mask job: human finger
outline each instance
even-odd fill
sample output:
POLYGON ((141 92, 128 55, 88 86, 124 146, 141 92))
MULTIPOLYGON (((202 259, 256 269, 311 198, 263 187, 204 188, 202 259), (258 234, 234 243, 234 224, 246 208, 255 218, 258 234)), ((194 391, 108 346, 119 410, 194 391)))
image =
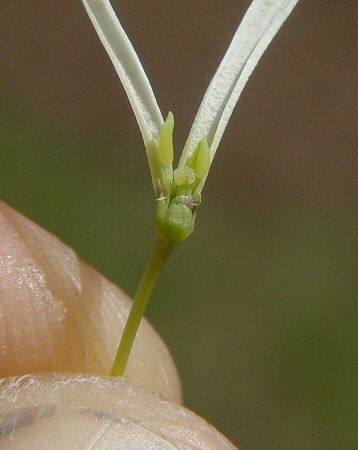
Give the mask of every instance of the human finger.
POLYGON ((47 450, 58 450, 67 449, 80 450, 121 449, 126 450, 183 449, 228 450, 237 448, 206 422, 185 408, 156 396, 140 387, 128 385, 122 378, 98 377, 75 375, 52 374, 32 377, 28 376, 6 379, 0 382, 0 449, 29 450, 43 448, 47 450))
MULTIPOLYGON (((0 203, 0 376, 20 375, 31 372, 80 372, 85 374, 108 375, 131 303, 130 299, 119 289, 82 261, 71 249, 45 230, 4 204, 0 203)), ((125 376, 129 382, 142 385, 174 401, 181 401, 181 389, 178 374, 168 349, 151 326, 144 320, 141 325, 129 360, 125 376)))

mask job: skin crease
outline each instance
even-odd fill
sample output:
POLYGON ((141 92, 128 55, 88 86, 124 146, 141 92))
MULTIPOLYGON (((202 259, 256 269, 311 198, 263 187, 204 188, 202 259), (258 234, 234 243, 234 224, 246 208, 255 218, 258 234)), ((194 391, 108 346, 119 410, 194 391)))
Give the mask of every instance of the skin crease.
POLYGON ((232 449, 236 448, 205 421, 178 404, 182 399, 179 377, 169 351, 151 326, 144 320, 140 327, 124 378, 106 377, 109 372, 131 303, 126 295, 79 259, 74 252, 52 235, 4 204, 0 203, 0 378, 0 449, 102 449, 121 448, 125 449, 178 448, 232 449))

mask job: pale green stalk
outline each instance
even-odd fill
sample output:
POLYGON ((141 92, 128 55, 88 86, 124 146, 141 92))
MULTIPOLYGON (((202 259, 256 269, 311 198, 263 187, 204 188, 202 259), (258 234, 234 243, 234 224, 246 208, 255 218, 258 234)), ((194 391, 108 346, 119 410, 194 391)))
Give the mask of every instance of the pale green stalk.
POLYGON ((162 269, 171 253, 176 246, 168 243, 158 238, 155 243, 154 248, 148 262, 138 287, 122 336, 111 372, 111 376, 121 376, 124 374, 131 349, 147 304, 157 279, 162 269))

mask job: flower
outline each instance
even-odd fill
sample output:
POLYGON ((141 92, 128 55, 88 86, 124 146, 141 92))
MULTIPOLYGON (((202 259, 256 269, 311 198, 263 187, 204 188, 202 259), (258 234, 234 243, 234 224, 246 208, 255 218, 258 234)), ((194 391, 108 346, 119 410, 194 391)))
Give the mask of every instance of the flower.
POLYGON ((164 120, 147 77, 136 53, 108 0, 82 0, 89 16, 114 66, 127 94, 143 137, 158 205, 157 216, 157 233, 165 239, 177 243, 189 236, 194 228, 196 207, 200 204, 202 191, 213 159, 234 108, 249 77, 269 44, 296 4, 299 0, 253 0, 236 32, 226 53, 208 87, 193 123, 177 168, 173 171, 173 147, 172 136, 174 125, 174 118, 172 113, 164 120))

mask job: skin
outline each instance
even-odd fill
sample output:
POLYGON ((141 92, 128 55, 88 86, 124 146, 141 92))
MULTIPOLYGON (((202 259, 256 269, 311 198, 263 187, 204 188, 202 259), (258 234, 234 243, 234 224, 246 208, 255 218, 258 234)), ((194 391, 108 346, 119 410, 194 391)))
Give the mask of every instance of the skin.
POLYGON ((144 320, 140 327, 124 378, 106 376, 109 372, 131 303, 130 299, 119 289, 78 258, 75 253, 55 237, 4 204, 0 202, 0 377, 0 449, 92 449, 158 449, 185 448, 230 449, 236 448, 204 420, 179 405, 182 398, 179 377, 169 351, 151 326, 144 320))

